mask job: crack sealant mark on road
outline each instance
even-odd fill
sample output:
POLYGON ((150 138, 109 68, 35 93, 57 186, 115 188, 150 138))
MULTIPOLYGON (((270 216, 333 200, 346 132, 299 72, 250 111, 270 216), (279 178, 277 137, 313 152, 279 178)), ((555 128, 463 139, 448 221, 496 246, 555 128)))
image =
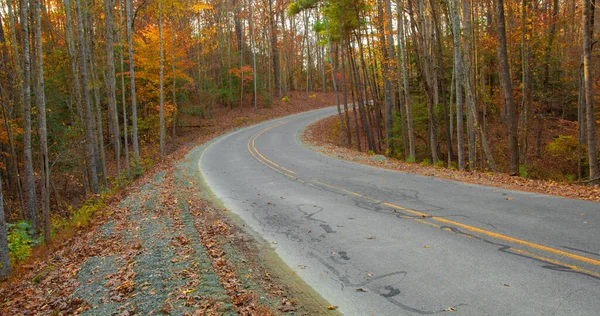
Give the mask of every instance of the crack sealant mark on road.
POLYGON ((449 226, 440 226, 440 230, 447 230, 457 234, 493 245, 499 246, 498 251, 508 254, 532 260, 546 264, 547 265, 541 265, 542 268, 559 272, 565 272, 578 274, 598 280, 600 280, 600 274, 589 270, 580 268, 576 266, 567 264, 556 260, 537 255, 533 253, 526 251, 507 245, 492 241, 476 235, 464 232, 455 227, 449 226))
MULTIPOLYGON (((468 237, 472 236, 476 233, 493 238, 523 245, 532 249, 560 256, 574 260, 600 266, 600 261, 530 242, 492 232, 486 230, 436 216, 434 216, 412 209, 400 206, 379 200, 363 194, 358 193, 339 187, 316 180, 309 181, 322 187, 326 187, 327 191, 336 192, 340 192, 374 202, 382 204, 394 209, 413 215, 421 216, 423 219, 415 218, 415 221, 437 228, 441 226, 452 227, 459 227, 474 232, 471 234, 460 234, 468 237)), ((302 183, 308 182, 287 173, 285 168, 279 169, 267 163, 257 156, 258 154, 267 161, 271 162, 262 155, 254 145, 254 141, 261 135, 269 130, 284 124, 285 122, 264 129, 252 136, 248 142, 248 150, 259 162, 277 172, 302 183), (252 148, 249 146, 252 142, 252 148)), ((522 250, 514 248, 520 255, 527 256, 532 258, 559 266, 567 267, 580 273, 588 274, 595 278, 600 278, 600 273, 584 269, 574 265, 571 265, 522 250)), ((418 201, 418 191, 416 197, 418 201)), ((485 240, 483 237, 478 239, 485 240)), ((276 167, 278 164, 273 163, 276 167)), ((454 232, 456 230, 449 229, 454 232)))
MULTIPOLYGON (((358 288, 369 288, 384 298, 391 303, 407 311, 423 315, 429 315, 444 312, 443 310, 439 311, 429 311, 423 310, 404 304, 395 298, 401 294, 401 290, 396 286, 404 280, 409 273, 406 271, 397 271, 369 278, 362 282, 357 283, 351 282, 347 274, 343 275, 332 265, 328 263, 322 258, 313 252, 308 252, 307 257, 315 259, 325 267, 337 278, 336 282, 340 282, 342 286, 342 291, 345 287, 358 288), (400 279, 390 282, 390 278, 395 278, 401 276, 400 279)), ((366 275, 366 271, 359 271, 359 273, 366 275)), ((455 306, 464 306, 467 304, 460 304, 455 306)))

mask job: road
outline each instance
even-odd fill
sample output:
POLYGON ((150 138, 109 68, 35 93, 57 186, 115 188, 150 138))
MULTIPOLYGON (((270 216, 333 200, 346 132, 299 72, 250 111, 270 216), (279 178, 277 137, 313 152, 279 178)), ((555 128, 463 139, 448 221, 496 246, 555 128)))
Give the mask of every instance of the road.
POLYGON ((207 183, 228 209, 239 215, 251 229, 273 245, 280 257, 320 294, 347 315, 414 315, 452 312, 456 315, 598 315, 600 308, 600 204, 476 185, 387 170, 331 158, 306 148, 299 140, 299 131, 312 122, 336 113, 334 108, 326 108, 267 122, 229 134, 214 141, 203 154, 198 164, 207 183))

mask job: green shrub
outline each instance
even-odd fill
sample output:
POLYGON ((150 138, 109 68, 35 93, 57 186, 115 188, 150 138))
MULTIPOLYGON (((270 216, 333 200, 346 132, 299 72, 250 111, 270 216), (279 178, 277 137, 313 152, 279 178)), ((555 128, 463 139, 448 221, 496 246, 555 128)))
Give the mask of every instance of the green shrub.
POLYGON ((563 157, 570 161, 577 158, 576 157, 578 143, 574 136, 568 136, 560 135, 551 142, 545 147, 551 155, 555 157, 563 157))
POLYGON ((13 224, 7 224, 8 230, 8 243, 9 253, 12 261, 19 262, 27 258, 31 255, 32 247, 40 241, 33 239, 30 233, 31 225, 25 221, 21 221, 13 224))

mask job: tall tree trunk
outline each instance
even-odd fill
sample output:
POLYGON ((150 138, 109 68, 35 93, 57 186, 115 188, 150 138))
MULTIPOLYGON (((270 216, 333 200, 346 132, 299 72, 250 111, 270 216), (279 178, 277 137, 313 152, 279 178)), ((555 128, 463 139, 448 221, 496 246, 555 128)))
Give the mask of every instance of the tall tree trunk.
POLYGON ((163 38, 163 19, 162 4, 162 0, 158 0, 159 14, 158 20, 159 34, 159 66, 160 70, 159 79, 159 97, 160 101, 159 108, 160 142, 160 154, 161 158, 164 158, 166 154, 166 129, 165 125, 164 102, 164 61, 163 38))
POLYGON ((115 76, 114 53, 114 18, 113 20, 114 0, 105 0, 104 3, 105 27, 105 39, 106 61, 106 69, 105 80, 109 117, 110 122, 111 120, 113 146, 115 154, 117 173, 117 185, 120 185, 121 169, 121 158, 120 133, 117 107, 116 104, 116 87, 115 76))
POLYGON ((134 171, 137 175, 140 171, 139 142, 138 141, 137 114, 136 89, 135 84, 135 67, 133 59, 133 13, 131 0, 126 0, 126 23, 128 46, 130 81, 131 96, 132 120, 132 137, 134 160, 134 171))
POLYGON ((0 281, 7 277, 11 270, 11 266, 10 261, 8 244, 7 235, 7 228, 5 219, 4 204, 3 202, 4 200, 2 188, 2 179, 0 174, 0 281))
POLYGON ((24 171, 24 187, 27 204, 27 214, 32 223, 32 229, 36 235, 39 228, 39 220, 38 216, 36 191, 33 167, 31 128, 31 68, 30 49, 29 18, 29 1, 25 0, 20 0, 21 27, 23 48, 23 84, 22 97, 23 129, 24 171))
POLYGON ((257 71, 256 50, 256 46, 255 48, 256 42, 255 37, 254 22, 253 7, 252 0, 249 0, 250 14, 250 25, 249 23, 250 31, 250 39, 252 52, 253 62, 253 105, 255 112, 257 109, 257 77, 258 69, 257 71))
POLYGON ((43 58, 42 36, 41 21, 41 0, 34 0, 35 32, 34 44, 36 48, 36 62, 37 77, 35 90, 35 94, 37 102, 38 122, 38 127, 42 168, 42 188, 41 195, 42 199, 43 229, 44 242, 50 242, 50 231, 51 227, 50 216, 50 175, 48 151, 47 136, 46 111, 46 104, 44 86, 45 88, 43 58))
POLYGON ((449 109, 448 100, 446 92, 446 84, 444 60, 443 52, 442 39, 443 35, 441 31, 438 12, 437 3, 432 0, 429 1, 432 9, 432 14, 434 23, 435 37, 435 49, 437 54, 438 66, 436 70, 439 81, 439 85, 441 89, 441 96, 444 113, 444 118, 446 129, 446 134, 448 150, 447 161, 449 167, 454 155, 453 150, 451 126, 450 122, 452 118, 449 113, 449 109))
POLYGON ((126 176, 129 178, 131 174, 130 168, 129 149, 128 137, 129 137, 128 129, 127 114, 126 94, 125 79, 124 56, 125 46, 123 36, 123 14, 124 0, 119 0, 119 25, 120 25, 118 34, 119 38, 118 39, 120 47, 119 53, 119 57, 121 76, 121 98, 123 118, 123 131, 125 162, 126 176))
POLYGON ((352 145, 351 135, 351 131, 349 115, 348 110, 348 94, 345 65, 346 64, 344 51, 346 44, 344 40, 344 36, 342 27, 340 25, 340 48, 339 53, 341 56, 341 65, 340 65, 342 77, 343 95, 343 100, 345 119, 345 126, 341 126, 340 128, 346 128, 346 137, 347 145, 350 146, 352 145))
MULTIPOLYGON (((386 137, 386 145, 389 151, 391 143, 390 143, 392 136, 392 114, 393 104, 391 83, 389 79, 389 69, 387 60, 390 56, 387 48, 386 47, 387 40, 386 39, 384 27, 384 22, 385 18, 383 12, 383 5, 382 0, 378 0, 378 20, 379 18, 378 26, 380 37, 381 47, 383 59, 382 64, 382 74, 384 82, 385 111, 386 115, 385 119, 386 137)), ((386 0, 386 4, 387 6, 388 0, 386 0)))
POLYGON ((404 14, 404 0, 397 0, 398 16, 398 34, 400 47, 399 50, 401 56, 402 72, 402 78, 404 91, 405 107, 407 125, 408 145, 408 151, 407 160, 415 162, 416 157, 415 140, 413 123, 411 101, 409 84, 407 60, 405 44, 405 36, 404 27, 405 23, 404 14))
POLYGON ((504 0, 497 0, 496 4, 496 8, 498 19, 498 34, 499 40, 498 55, 500 66, 500 76, 505 97, 509 132, 510 175, 518 175, 519 171, 518 131, 518 123, 513 93, 508 60, 507 43, 505 25, 504 0))
MULTIPOLYGON (((98 78, 98 70, 95 45, 94 26, 92 14, 88 12, 84 16, 84 29, 87 34, 84 45, 86 50, 89 69, 91 89, 93 89, 94 102, 93 109, 95 112, 94 116, 95 120, 95 125, 94 129, 97 133, 96 142, 97 159, 96 163, 98 171, 105 186, 108 186, 106 160, 104 140, 103 122, 99 87, 100 89, 100 82, 98 78)), ((87 12, 89 9, 85 9, 87 12)))
POLYGON ((173 150, 176 145, 176 121, 178 109, 177 101, 176 96, 176 80, 175 65, 176 61, 175 56, 175 23, 172 24, 171 48, 171 60, 172 82, 172 104, 173 108, 172 117, 172 138, 173 150))
POLYGON ((87 62, 87 53, 84 42, 84 32, 82 11, 81 7, 80 0, 75 0, 77 19, 77 31, 79 43, 79 74, 81 78, 81 83, 83 91, 83 103, 85 122, 86 150, 86 160, 88 176, 92 193, 96 194, 99 192, 96 160, 96 146, 94 117, 91 109, 87 62))
POLYGON ((528 144, 527 140, 528 130, 528 122, 530 98, 531 93, 530 89, 530 60, 529 53, 530 55, 528 32, 528 7, 529 5, 528 0, 522 0, 522 18, 521 16, 522 22, 521 26, 522 28, 521 38, 522 78, 522 92, 521 111, 519 127, 520 127, 520 161, 526 166, 528 144))
POLYGON ((269 10, 270 14, 269 16, 270 30, 271 52, 274 82, 276 94, 277 97, 280 97, 282 92, 280 80, 281 80, 278 44, 277 39, 278 32, 277 27, 277 16, 273 10, 273 1, 269 1, 269 10))
POLYGON ((592 46, 592 31, 593 25, 592 20, 592 16, 595 6, 586 0, 582 0, 583 14, 582 20, 583 36, 583 54, 584 76, 584 85, 586 109, 588 150, 589 170, 589 178, 591 184, 600 184, 600 172, 598 166, 596 131, 596 126, 594 112, 594 101, 592 70, 592 58, 591 54, 592 46))
MULTIPOLYGON (((338 118, 340 126, 340 143, 344 146, 346 141, 345 132, 343 128, 343 121, 341 108, 340 104, 340 100, 337 82, 335 74, 336 74, 336 69, 335 65, 338 63, 334 62, 334 56, 331 43, 331 36, 327 35, 327 44, 330 52, 329 59, 330 57, 331 70, 332 82, 336 98, 336 103, 338 115, 338 118)), ((326 20, 326 30, 329 35, 329 25, 326 20)))
POLYGON ((461 46, 460 37, 461 32, 460 17, 459 0, 452 0, 452 20, 454 49, 454 66, 456 74, 455 78, 456 90, 456 113, 457 121, 456 125, 457 135, 457 143, 458 165, 459 170, 465 170, 464 143, 464 132, 463 109, 463 94, 462 90, 463 80, 463 71, 461 46))

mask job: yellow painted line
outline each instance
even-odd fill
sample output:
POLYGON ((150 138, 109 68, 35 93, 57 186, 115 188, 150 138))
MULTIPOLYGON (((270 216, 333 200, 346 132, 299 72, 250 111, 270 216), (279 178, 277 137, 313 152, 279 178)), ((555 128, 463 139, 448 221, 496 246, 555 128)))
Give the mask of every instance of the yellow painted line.
POLYGON ((287 172, 292 174, 296 174, 295 172, 279 165, 263 156, 260 152, 255 146, 255 140, 260 136, 266 132, 272 129, 280 126, 288 122, 281 122, 281 123, 268 127, 260 131, 252 137, 249 141, 250 144, 251 142, 251 147, 255 152, 255 153, 268 163, 287 172))
POLYGON ((456 226, 474 232, 494 238, 518 244, 524 245, 531 248, 551 253, 575 260, 591 264, 600 266, 600 261, 563 251, 545 246, 530 242, 496 233, 454 221, 439 217, 434 216, 408 209, 389 203, 384 203, 384 205, 397 209, 424 217, 428 217, 432 220, 446 224, 456 226))
MULTIPOLYGON (((591 264, 596 266, 600 266, 600 261, 560 250, 504 235, 443 218, 431 215, 379 200, 345 189, 313 179, 312 182, 355 196, 362 198, 414 215, 422 218, 411 218, 420 223, 438 228, 442 226, 425 220, 426 219, 447 225, 459 227, 467 230, 473 232, 493 238, 509 242, 526 246, 543 252, 550 253, 574 260, 591 264)), ((263 129, 248 140, 247 148, 253 157, 266 166, 290 178, 304 183, 305 181, 294 176, 295 172, 279 165, 263 156, 255 147, 255 140, 264 133, 287 122, 282 122, 273 126, 263 129)), ((591 275, 596 277, 600 277, 600 273, 584 269, 574 265, 564 263, 560 261, 548 258, 523 250, 511 247, 509 249, 526 256, 546 262, 569 268, 569 269, 591 275)), ((471 238, 471 236, 461 233, 461 235, 471 238)))
POLYGON ((583 269, 577 266, 563 263, 557 260, 551 259, 541 256, 535 254, 530 252, 511 247, 509 250, 513 250, 517 253, 542 261, 560 266, 566 267, 574 271, 583 273, 591 275, 600 278, 600 273, 585 269, 583 269))
MULTIPOLYGON (((524 245, 528 247, 546 252, 551 253, 571 259, 595 265, 600 266, 600 261, 549 247, 530 242, 489 231, 443 218, 434 216, 421 212, 402 207, 397 205, 385 202, 382 202, 383 205, 415 215, 445 224, 455 226, 490 237, 518 244, 524 245)), ((355 196, 362 197, 374 201, 381 202, 381 201, 365 196, 361 194, 315 180, 312 181, 333 188, 337 189, 343 192, 351 194, 355 196)))

